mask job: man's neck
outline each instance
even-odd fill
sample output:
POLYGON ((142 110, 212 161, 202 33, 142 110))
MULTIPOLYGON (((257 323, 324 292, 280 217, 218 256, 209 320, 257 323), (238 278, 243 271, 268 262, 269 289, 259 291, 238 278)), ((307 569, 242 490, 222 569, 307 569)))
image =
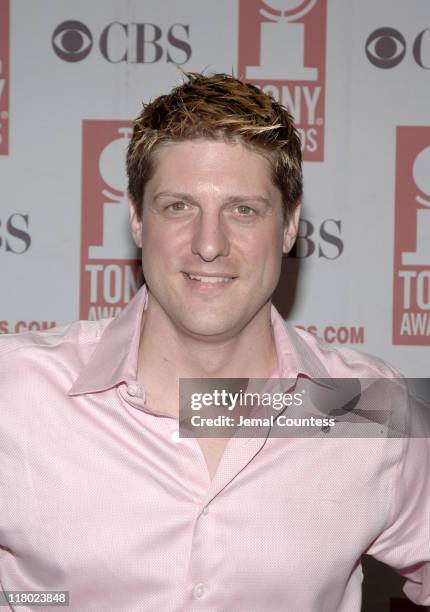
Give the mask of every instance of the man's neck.
POLYGON ((175 409, 169 409, 169 405, 178 403, 178 382, 180 378, 269 378, 277 369, 277 357, 270 316, 270 303, 267 303, 241 331, 229 337, 195 337, 185 331, 176 328, 165 315, 156 308, 151 309, 151 304, 145 313, 139 349, 138 368, 137 379, 144 384, 149 404, 175 414, 175 409))

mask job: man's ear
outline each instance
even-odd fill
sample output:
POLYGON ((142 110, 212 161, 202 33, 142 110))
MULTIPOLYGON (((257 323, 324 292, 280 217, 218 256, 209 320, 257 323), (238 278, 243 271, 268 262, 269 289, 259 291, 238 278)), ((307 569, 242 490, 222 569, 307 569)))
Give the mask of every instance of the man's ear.
POLYGON ((128 200, 129 214, 129 221, 132 235, 135 243, 138 248, 142 248, 142 220, 138 216, 136 210, 137 210, 136 205, 134 200, 129 196, 128 200))
POLYGON ((298 227, 301 209, 301 201, 296 206, 288 221, 285 225, 284 232, 283 249, 283 253, 286 254, 291 250, 295 242, 298 230, 298 227))

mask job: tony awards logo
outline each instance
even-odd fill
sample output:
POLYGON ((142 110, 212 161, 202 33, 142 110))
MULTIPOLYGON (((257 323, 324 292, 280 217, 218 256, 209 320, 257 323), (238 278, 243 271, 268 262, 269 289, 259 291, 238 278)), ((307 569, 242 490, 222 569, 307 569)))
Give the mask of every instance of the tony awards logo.
POLYGON ((393 343, 401 345, 430 345, 430 126, 398 126, 397 130, 395 218, 395 231, 393 301, 393 343))
POLYGON ((117 316, 131 299, 138 289, 142 281, 139 252, 131 237, 128 221, 127 180, 125 169, 126 152, 132 132, 131 123, 122 121, 84 120, 83 125, 82 201, 81 242, 81 271, 80 318, 92 320, 117 316))
POLYGON ((264 21, 261 25, 260 65, 246 67, 246 79, 282 80, 286 79, 294 81, 316 81, 318 77, 318 69, 314 67, 304 67, 305 45, 305 24, 296 22, 314 8, 317 0, 265 0, 265 5, 271 8, 270 12, 264 8, 260 8, 260 14, 270 21, 264 21))
POLYGON ((415 196, 415 201, 420 205, 426 207, 416 210, 416 222, 417 226, 416 239, 416 248, 414 252, 402 252, 402 265, 423 266, 430 266, 430 145, 419 152, 414 161, 413 166, 413 178, 416 186, 427 197, 423 197, 419 194, 415 196))
POLYGON ((238 74, 286 107, 292 115, 300 136, 304 161, 324 161, 325 109, 325 77, 327 0, 239 0, 238 74))
POLYGON ((128 209, 126 192, 127 180, 124 163, 126 152, 132 132, 131 128, 121 127, 117 130, 120 137, 107 144, 100 154, 98 165, 101 178, 111 189, 103 189, 102 194, 106 199, 103 204, 103 241, 101 246, 89 245, 88 254, 89 259, 115 260, 132 259, 136 258, 136 248, 130 236, 128 225, 128 209))

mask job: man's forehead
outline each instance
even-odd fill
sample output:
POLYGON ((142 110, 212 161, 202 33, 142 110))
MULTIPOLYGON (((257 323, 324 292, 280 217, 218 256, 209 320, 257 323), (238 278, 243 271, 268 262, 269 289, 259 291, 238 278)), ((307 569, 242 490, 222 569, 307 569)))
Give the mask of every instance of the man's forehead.
POLYGON ((176 142, 164 143, 154 151, 152 162, 155 167, 150 181, 155 191, 182 191, 176 187, 180 184, 186 185, 190 183, 194 184, 199 181, 212 180, 220 184, 241 185, 240 194, 245 196, 251 194, 259 195, 260 190, 273 188, 271 165, 267 158, 256 150, 251 149, 239 142, 227 142, 223 140, 201 139, 195 139, 176 142), (168 184, 172 178, 175 184, 168 184))
POLYGON ((247 142, 243 141, 239 138, 215 137, 209 137, 197 136, 199 137, 189 138, 178 140, 166 140, 156 145, 151 154, 154 158, 158 158, 171 157, 175 155, 178 150, 181 154, 185 151, 193 151, 201 153, 203 149, 214 151, 230 151, 237 156, 251 154, 251 157, 255 155, 267 162, 266 156, 256 147, 247 142))

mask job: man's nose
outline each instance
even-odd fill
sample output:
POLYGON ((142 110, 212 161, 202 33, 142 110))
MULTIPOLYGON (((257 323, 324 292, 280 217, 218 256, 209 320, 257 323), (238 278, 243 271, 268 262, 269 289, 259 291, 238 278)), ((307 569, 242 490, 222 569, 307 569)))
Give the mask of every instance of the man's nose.
POLYGON ((229 255, 230 249, 230 245, 227 228, 225 221, 219 213, 213 211, 209 213, 203 211, 195 221, 195 225, 193 229, 193 236, 191 246, 193 254, 198 255, 205 261, 212 261, 221 256, 225 256, 229 255))

